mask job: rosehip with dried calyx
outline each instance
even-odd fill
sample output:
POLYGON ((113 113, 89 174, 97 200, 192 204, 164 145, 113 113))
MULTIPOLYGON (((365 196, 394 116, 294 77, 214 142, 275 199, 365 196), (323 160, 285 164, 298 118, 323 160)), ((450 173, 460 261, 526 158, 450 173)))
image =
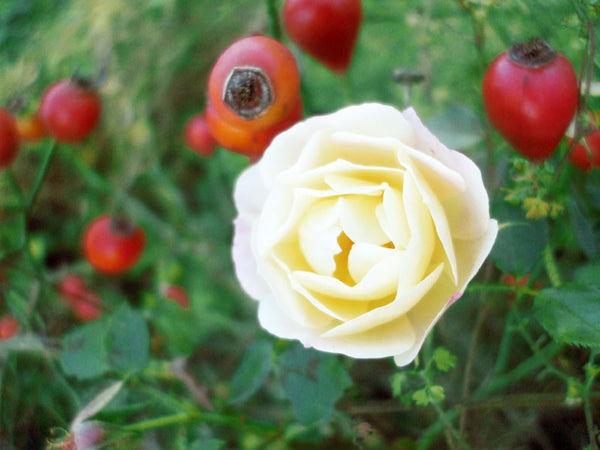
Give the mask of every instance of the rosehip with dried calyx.
POLYGON ((532 161, 540 162, 548 158, 556 149, 576 112, 579 100, 579 93, 577 77, 572 65, 566 57, 552 48, 548 43, 536 38, 524 43, 516 43, 494 60, 488 68, 483 79, 482 91, 484 108, 491 123, 516 151, 532 161))
POLYGON ((206 109, 206 118, 209 126, 214 137, 220 146, 230 151, 248 156, 253 162, 260 157, 276 135, 285 130, 301 119, 303 115, 303 107, 301 99, 298 100, 297 104, 286 118, 264 129, 258 130, 250 130, 243 128, 238 128, 222 120, 216 113, 213 107, 209 104, 206 109))
POLYGON ((299 47, 333 72, 340 74, 345 72, 349 69, 354 51, 356 45, 363 16, 361 0, 286 0, 283 9, 283 22, 288 35, 299 47))
POLYGON ((39 116, 48 132, 57 142, 76 143, 86 138, 96 127, 99 121, 101 112, 101 99, 92 84, 86 80, 76 77, 66 80, 62 80, 50 86, 45 92, 42 98, 38 112, 39 116))
POLYGON ((233 43, 219 56, 210 73, 208 83, 208 98, 216 114, 224 121, 236 128, 251 130, 265 129, 279 122, 288 116, 297 103, 300 89, 300 76, 294 56, 288 48, 277 40, 264 36, 256 35, 241 39, 233 43))
POLYGON ((83 239, 83 248, 86 259, 96 270, 108 274, 120 274, 132 268, 138 261, 142 255, 146 242, 144 230, 123 216, 117 216, 103 215, 94 220, 86 229, 83 239))

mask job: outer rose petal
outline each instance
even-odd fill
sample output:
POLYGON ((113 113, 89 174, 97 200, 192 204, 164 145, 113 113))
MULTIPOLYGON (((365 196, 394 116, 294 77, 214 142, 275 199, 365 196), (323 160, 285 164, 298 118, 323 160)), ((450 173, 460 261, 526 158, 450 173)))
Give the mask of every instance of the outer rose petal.
POLYGON ((416 147, 432 155, 446 166, 456 171, 462 175, 466 183, 461 206, 450 218, 453 236, 462 239, 469 239, 480 236, 486 231, 490 219, 489 212, 489 199, 482 179, 480 170, 473 161, 461 153, 447 148, 425 126, 412 108, 403 111, 404 116, 414 127, 417 141, 416 147))
POLYGON ((258 272, 251 245, 251 223, 246 220, 243 216, 238 216, 234 222, 234 232, 232 248, 232 258, 234 262, 234 267, 236 275, 244 291, 251 297, 259 301, 267 295, 271 294, 268 286, 258 272))
POLYGON ((259 162, 242 173, 237 183, 234 198, 238 211, 232 252, 237 275, 244 290, 259 302, 259 321, 264 328, 279 337, 299 340, 306 346, 359 358, 393 357, 398 365, 405 365, 414 359, 428 333, 452 302, 458 298, 479 269, 491 249, 497 233, 497 223, 489 217, 488 197, 478 168, 469 158, 444 146, 425 127, 412 109, 401 112, 392 107, 378 104, 365 104, 345 108, 333 114, 313 117, 297 124, 275 138, 259 162))
POLYGON ((415 142, 414 130, 402 113, 393 107, 375 103, 368 103, 360 105, 350 106, 342 109, 333 114, 312 117, 298 123, 274 138, 271 144, 264 153, 260 162, 262 177, 268 190, 278 174, 290 168, 299 158, 306 144, 311 137, 321 132, 332 132, 346 131, 373 137, 395 138, 406 144, 411 144, 415 142), (285 147, 285 151, 276 150, 285 147))

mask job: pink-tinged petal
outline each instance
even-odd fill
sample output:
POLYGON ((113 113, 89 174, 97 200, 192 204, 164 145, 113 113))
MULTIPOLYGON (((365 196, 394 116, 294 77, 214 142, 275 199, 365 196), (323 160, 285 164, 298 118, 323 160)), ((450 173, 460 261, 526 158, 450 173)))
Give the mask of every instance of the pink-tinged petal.
POLYGON ((234 220, 234 233, 232 247, 232 257, 234 264, 235 273, 242 288, 248 295, 256 300, 261 300, 265 296, 270 294, 270 290, 263 277, 259 275, 255 255, 252 249, 251 242, 251 225, 244 217, 239 217, 234 220))
POLYGON ((260 170, 257 165, 251 165, 242 172, 237 179, 234 188, 234 203, 237 209, 239 216, 247 216, 252 221, 260 215, 267 197, 268 193, 262 180, 260 170))
POLYGON ((447 307, 451 306, 452 304, 458 300, 464 295, 464 291, 462 291, 456 294, 451 297, 447 304, 447 307))

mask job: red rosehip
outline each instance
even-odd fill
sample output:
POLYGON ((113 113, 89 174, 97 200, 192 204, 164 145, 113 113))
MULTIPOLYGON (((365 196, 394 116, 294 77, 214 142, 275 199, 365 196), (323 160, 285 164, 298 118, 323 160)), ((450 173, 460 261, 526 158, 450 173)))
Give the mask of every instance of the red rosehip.
POLYGON ((7 340, 14 336, 18 331, 20 326, 17 320, 9 314, 4 314, 0 319, 0 340, 7 340))
POLYGON ((79 79, 61 80, 50 86, 43 95, 38 112, 40 118, 49 134, 58 142, 76 143, 87 137, 98 124, 101 112, 101 101, 96 91, 86 81, 79 79))
POLYGON ((144 250, 146 241, 144 229, 121 217, 113 217, 105 215, 94 220, 86 229, 83 239, 83 246, 84 254, 89 263, 98 271, 108 274, 120 274, 132 268, 139 260, 144 250))
POLYGON ((16 121, 12 115, 6 110, 0 107, 0 168, 9 166, 14 160, 20 148, 20 139, 16 121))
POLYGON ((362 5, 360 0, 286 0, 283 10, 283 19, 285 28, 291 40, 307 53, 335 73, 343 73, 347 71, 350 65, 358 37, 363 16, 362 11, 362 5))
POLYGON ((184 133, 186 144, 194 151, 201 156, 208 157, 214 153, 216 148, 216 142, 211 133, 204 114, 197 114, 189 119, 185 126, 184 133))
POLYGON ((516 151, 534 162, 541 162, 550 156, 556 149, 575 113, 579 100, 579 94, 577 77, 572 65, 567 58, 540 39, 533 39, 525 43, 514 43, 508 50, 497 57, 488 68, 484 77, 482 88, 483 102, 489 120, 496 129, 516 151))

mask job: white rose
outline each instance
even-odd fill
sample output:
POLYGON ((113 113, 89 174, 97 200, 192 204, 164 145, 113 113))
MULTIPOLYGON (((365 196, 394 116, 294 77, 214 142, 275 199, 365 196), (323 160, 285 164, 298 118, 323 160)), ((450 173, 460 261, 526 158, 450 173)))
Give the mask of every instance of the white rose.
POLYGON ((466 156, 443 145, 425 127, 412 108, 402 112, 379 103, 345 107, 333 114, 309 118, 277 136, 259 161, 241 174, 235 186, 234 200, 238 210, 232 252, 237 276, 244 290, 259 303, 258 315, 261 325, 276 336, 300 340, 305 346, 358 358, 394 357, 396 364, 405 365, 414 359, 429 331, 453 301, 459 298, 468 283, 475 275, 490 251, 497 233, 497 222, 489 217, 489 201, 478 167, 466 156))

